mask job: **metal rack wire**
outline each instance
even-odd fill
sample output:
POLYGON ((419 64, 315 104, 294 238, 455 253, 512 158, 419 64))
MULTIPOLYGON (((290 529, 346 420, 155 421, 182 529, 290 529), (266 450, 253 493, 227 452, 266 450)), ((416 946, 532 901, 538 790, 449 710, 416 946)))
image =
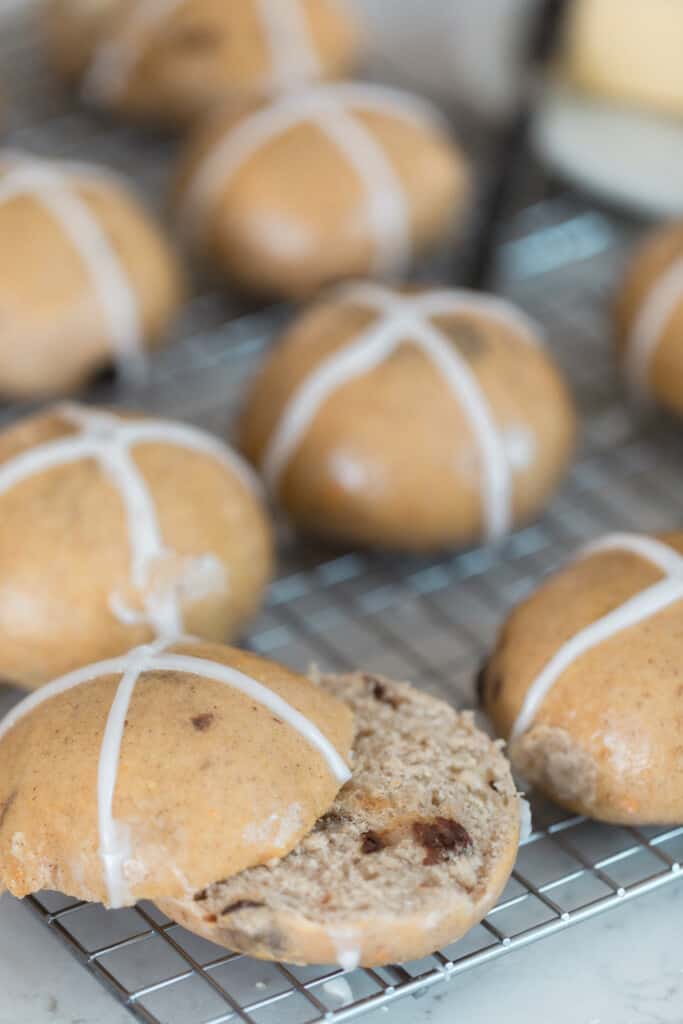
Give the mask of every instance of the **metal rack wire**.
MULTIPOLYGON (((605 311, 628 232, 598 212, 560 199, 526 209, 510 226, 500 252, 500 287, 546 326, 550 344, 573 384, 584 416, 584 445, 571 477, 542 520, 510 537, 501 547, 430 559, 312 549, 283 534, 281 572, 245 642, 250 648, 303 670, 313 661, 333 671, 362 666, 412 681, 460 706, 472 706, 474 673, 507 610, 585 541, 609 529, 665 529, 677 524, 683 500, 679 437, 673 424, 638 424, 626 410, 614 372, 605 311)), ((139 1020, 152 1024, 277 1024, 348 1020, 410 994, 415 995, 466 970, 674 880, 683 856, 683 828, 610 828, 566 814, 547 802, 533 801, 534 833, 521 849, 514 873, 496 908, 461 941, 419 962, 343 974, 339 969, 262 963, 217 948, 175 925, 148 904, 113 913, 48 892, 24 903, 139 1020)), ((126 401, 226 432, 244 383, 286 312, 278 310, 238 316, 221 298, 205 293, 189 305, 175 343, 157 356, 144 389, 126 396, 102 385, 93 396, 110 401, 126 401)), ((13 33, 3 30, 0 48, 18 110, 9 142, 49 153, 76 153, 129 170, 157 194, 164 175, 164 148, 65 107, 46 85, 22 26, 13 33)), ((4 408, 0 419, 11 419, 18 410, 4 408)), ((5 690, 3 707, 13 698, 5 690)))

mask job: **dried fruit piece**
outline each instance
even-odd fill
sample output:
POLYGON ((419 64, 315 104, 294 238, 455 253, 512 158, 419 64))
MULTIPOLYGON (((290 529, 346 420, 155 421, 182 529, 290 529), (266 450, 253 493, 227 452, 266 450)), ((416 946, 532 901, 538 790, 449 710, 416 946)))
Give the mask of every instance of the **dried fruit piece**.
POLYGON ((221 917, 242 910, 262 907, 266 904, 262 902, 245 899, 241 899, 227 906, 221 911, 221 917))
POLYGON ((361 849, 364 854, 372 854, 378 852, 384 848, 386 844, 381 836, 376 831, 367 831, 362 837, 361 849))
POLYGON ((460 854, 472 848, 472 841, 470 835, 464 827, 453 819, 438 817, 432 822, 414 822, 413 827, 413 835, 416 841, 427 851, 423 864, 428 865, 439 863, 447 859, 450 853, 460 854))

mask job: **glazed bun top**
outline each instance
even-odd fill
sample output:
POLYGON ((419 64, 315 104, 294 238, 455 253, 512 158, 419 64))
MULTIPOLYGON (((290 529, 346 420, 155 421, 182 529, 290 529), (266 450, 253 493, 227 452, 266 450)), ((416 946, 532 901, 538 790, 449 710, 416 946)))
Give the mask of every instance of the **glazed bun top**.
POLYGON ((18 705, 0 724, 0 884, 19 897, 40 889, 57 889, 75 897, 121 907, 145 898, 186 897, 215 880, 286 854, 327 809, 350 774, 346 765, 352 737, 352 713, 345 705, 300 675, 251 654, 223 646, 188 642, 169 644, 159 641, 120 657, 83 668, 47 686, 18 705))
POLYGON ((0 386, 0 396, 23 398, 68 393, 84 385, 99 371, 113 364, 123 378, 139 380, 144 369, 146 349, 159 346, 182 300, 184 289, 183 273, 172 245, 125 180, 107 168, 89 163, 41 158, 27 152, 0 148, 0 386))
POLYGON ((479 538, 496 539, 535 510, 564 470, 573 448, 575 420, 572 403, 562 377, 541 344, 540 327, 511 304, 484 293, 447 289, 400 291, 360 282, 323 296, 299 317, 268 356, 251 389, 240 422, 240 447, 263 475, 267 485, 299 523, 317 531, 326 519, 329 530, 343 536, 350 528, 356 541, 430 548, 479 538))
POLYGON ((386 277, 404 273, 419 255, 462 222, 469 194, 469 172, 466 158, 451 136, 449 123, 432 103, 407 91, 365 82, 345 81, 316 85, 286 93, 239 116, 227 108, 207 118, 191 136, 177 174, 175 197, 181 233, 211 269, 229 273, 231 280, 256 293, 294 298, 313 297, 324 284, 365 275, 386 277))
POLYGON ((627 384, 632 397, 642 403, 654 401, 683 416, 683 220, 663 225, 650 234, 636 247, 618 291, 615 307, 617 342, 627 384))
POLYGON ((28 417, 0 432, 0 551, 0 677, 34 687, 78 667, 117 654, 161 636, 194 635, 217 641, 235 633, 258 605, 272 568, 272 537, 257 478, 241 458, 217 438, 189 424, 63 402, 50 409, 28 417))
POLYGON ((337 77, 348 72, 356 61, 360 44, 359 25, 341 0, 143 0, 111 0, 90 4, 74 0, 51 0, 46 12, 47 41, 56 66, 66 77, 79 81, 85 98, 96 105, 135 117, 183 124, 221 101, 238 108, 308 82, 337 77))
MULTIPOLYGON (((584 548, 579 557, 554 575, 511 613, 500 634, 497 648, 482 677, 482 700, 499 733, 508 739, 512 760, 537 740, 559 745, 553 771, 555 792, 562 790, 567 804, 607 820, 667 821, 680 812, 680 718, 681 682, 678 669, 682 652, 680 620, 683 603, 683 532, 657 536, 613 533, 584 548)), ((531 773, 539 771, 539 763, 531 764, 531 773)))

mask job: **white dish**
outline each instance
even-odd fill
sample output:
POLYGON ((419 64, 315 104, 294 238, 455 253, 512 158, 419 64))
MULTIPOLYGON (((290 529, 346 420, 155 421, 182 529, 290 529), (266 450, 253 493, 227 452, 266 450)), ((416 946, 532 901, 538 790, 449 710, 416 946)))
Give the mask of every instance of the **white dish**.
POLYGON ((532 129, 532 146, 541 160, 576 185, 609 201, 627 207, 636 212, 663 218, 683 215, 683 121, 656 116, 605 103, 579 94, 563 85, 548 84, 537 111, 532 129))

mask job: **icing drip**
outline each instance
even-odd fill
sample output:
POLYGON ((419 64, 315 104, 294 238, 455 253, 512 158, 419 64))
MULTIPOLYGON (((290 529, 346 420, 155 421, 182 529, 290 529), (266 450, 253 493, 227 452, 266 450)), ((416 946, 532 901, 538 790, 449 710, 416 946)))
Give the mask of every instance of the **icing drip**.
POLYGON ((343 784, 351 775, 345 762, 317 726, 268 687, 236 669, 207 659, 164 651, 169 641, 159 640, 152 644, 136 648, 124 656, 100 662, 75 671, 36 691, 11 710, 0 723, 0 741, 23 718, 43 703, 70 690, 108 675, 120 675, 121 679, 106 721, 98 768, 97 801, 100 855, 107 894, 108 905, 115 908, 127 905, 131 899, 126 883, 126 866, 132 855, 127 827, 113 817, 113 806, 119 770, 122 743, 126 720, 135 688, 142 674, 146 672, 179 672, 210 679, 235 689, 264 706, 298 732, 325 760, 331 773, 343 784))
POLYGON ((320 76, 321 70, 320 62, 317 56, 307 21, 307 16, 302 7, 301 0, 256 0, 256 8, 267 39, 272 69, 270 85, 272 91, 278 91, 290 88, 294 85, 320 76))
POLYGON ((631 598, 604 616, 596 620, 563 644, 528 688, 521 708, 510 734, 510 740, 519 737, 530 727, 545 697, 564 672, 582 655, 602 642, 651 617, 672 604, 683 599, 683 558, 674 549, 650 537, 621 533, 608 536, 584 549, 580 556, 587 557, 611 551, 621 551, 634 554, 651 562, 664 573, 664 578, 631 598))
POLYGON ((362 951, 358 941, 358 933, 351 927, 328 927, 328 933, 334 946, 337 964, 345 971, 355 970, 359 965, 362 951))
POLYGON ((528 801, 520 794, 518 795, 519 807, 520 829, 520 836, 519 841, 520 845, 526 843, 533 833, 533 828, 531 807, 528 801))
POLYGON ((365 214, 375 242, 375 271, 384 274, 395 272, 407 264, 412 249, 409 205, 403 185, 382 145, 357 115, 364 111, 402 120, 442 127, 442 121, 429 105, 401 92, 378 86, 355 83, 341 83, 333 85, 321 85, 280 96, 269 105, 242 119, 215 144, 193 175, 181 211, 181 228, 186 236, 196 247, 211 224, 211 212, 218 197, 238 171, 264 146, 298 125, 311 122, 329 139, 357 174, 365 195, 365 214))
POLYGON ((353 1002, 353 993, 351 987, 345 977, 341 975, 337 975, 322 985, 322 988, 326 995, 342 1006, 353 1002))
POLYGON ((109 343, 118 368, 123 377, 136 382, 144 374, 145 362, 141 317, 137 295, 121 259, 87 203, 76 192, 80 176, 84 183, 97 185, 108 179, 113 180, 113 175, 73 163, 58 164, 9 153, 3 161, 7 169, 0 177, 0 205, 21 196, 30 196, 42 205, 59 226, 81 260, 104 316, 109 343))
POLYGON ((626 363, 627 382, 632 395, 641 402, 647 402, 650 398, 649 371, 656 349, 669 322, 683 300, 683 257, 676 260, 658 279, 650 289, 636 317, 627 342, 626 363))
POLYGON ((449 339, 432 321, 432 317, 479 313, 516 331, 525 342, 536 343, 539 329, 530 320, 501 300, 466 291, 439 291, 416 297, 406 297, 375 285, 361 285, 341 290, 341 296, 351 302, 377 311, 378 319, 360 335, 320 363, 289 400, 271 437, 264 456, 263 471, 268 486, 275 492, 286 467, 325 401, 347 382, 370 371, 382 363, 402 344, 412 344, 421 349, 439 371, 464 412, 474 435, 482 463, 482 503, 486 532, 489 539, 499 538, 509 529, 512 515, 512 471, 506 447, 487 401, 471 368, 449 339))
POLYGON ((95 459, 122 500, 126 516, 130 553, 130 583, 143 599, 143 613, 129 609, 120 594, 111 594, 110 605, 115 616, 125 624, 142 623, 149 625, 158 637, 180 636, 184 631, 181 597, 191 593, 198 579, 205 589, 210 580, 214 589, 225 585, 224 576, 217 573, 222 567, 215 556, 207 555, 187 560, 182 573, 163 585, 153 585, 152 572, 173 555, 163 542, 152 495, 132 456, 131 449, 138 444, 155 443, 166 444, 209 455, 238 477, 245 486, 255 488, 254 478, 240 458, 216 439, 193 427, 161 420, 126 421, 112 414, 65 403, 56 409, 64 420, 79 429, 78 433, 39 445, 0 465, 0 495, 23 481, 49 469, 90 458, 95 459))

